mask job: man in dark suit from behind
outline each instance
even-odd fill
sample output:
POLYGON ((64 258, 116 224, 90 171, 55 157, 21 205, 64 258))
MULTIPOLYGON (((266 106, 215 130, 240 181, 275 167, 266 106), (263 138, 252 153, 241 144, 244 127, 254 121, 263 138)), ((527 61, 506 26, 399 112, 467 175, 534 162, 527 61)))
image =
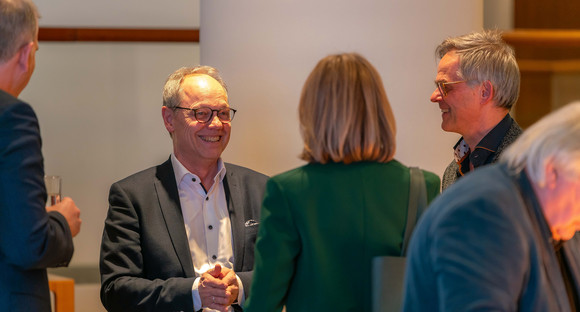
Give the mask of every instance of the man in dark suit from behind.
POLYGON ((250 289, 254 259, 254 247, 258 226, 260 208, 267 177, 252 170, 223 162, 221 156, 229 141, 232 119, 236 111, 229 106, 226 86, 215 69, 207 66, 179 69, 169 76, 164 87, 162 115, 165 126, 173 140, 173 152, 163 164, 142 171, 113 184, 110 189, 109 208, 102 239, 100 266, 101 274, 101 300, 108 311, 240 311, 250 289))
POLYGON ((35 54, 38 47, 38 13, 34 4, 28 0, 0 0, 0 311, 50 311, 50 299, 46 267, 68 266, 74 250, 72 238, 79 233, 81 224, 79 209, 70 198, 65 198, 55 205, 45 208, 45 204, 47 196, 43 177, 44 172, 40 133, 37 118, 31 106, 17 98, 28 82, 35 68, 35 54))

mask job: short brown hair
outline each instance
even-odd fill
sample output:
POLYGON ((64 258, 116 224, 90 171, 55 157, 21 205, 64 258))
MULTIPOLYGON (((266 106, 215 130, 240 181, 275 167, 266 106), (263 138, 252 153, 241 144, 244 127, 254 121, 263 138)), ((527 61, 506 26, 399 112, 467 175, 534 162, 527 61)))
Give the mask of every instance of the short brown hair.
POLYGON ((394 117, 384 89, 381 77, 373 66, 361 55, 354 53, 346 53, 328 56, 319 61, 307 79, 302 90, 299 107, 300 128, 304 143, 304 147, 301 158, 309 162, 321 163, 334 162, 342 162, 347 164, 352 162, 369 161, 387 162, 392 159, 396 149, 395 138, 396 131, 394 117))

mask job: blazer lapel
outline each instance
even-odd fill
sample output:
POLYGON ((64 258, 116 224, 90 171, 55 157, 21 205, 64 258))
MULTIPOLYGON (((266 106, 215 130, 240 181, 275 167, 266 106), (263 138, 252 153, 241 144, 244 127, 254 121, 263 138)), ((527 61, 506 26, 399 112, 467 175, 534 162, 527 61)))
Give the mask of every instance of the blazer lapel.
POLYGON ((183 216, 181 210, 178 190, 170 159, 158 167, 157 176, 158 180, 155 181, 155 189, 157 193, 159 204, 167 230, 171 238, 173 245, 175 251, 181 264, 185 277, 194 277, 195 275, 187 236, 185 230, 183 216))
POLYGON ((244 198, 239 184, 239 180, 236 175, 235 170, 227 164, 225 164, 226 168, 226 176, 224 179, 224 186, 232 230, 234 259, 234 270, 238 271, 242 270, 245 240, 244 233, 245 233, 244 198))

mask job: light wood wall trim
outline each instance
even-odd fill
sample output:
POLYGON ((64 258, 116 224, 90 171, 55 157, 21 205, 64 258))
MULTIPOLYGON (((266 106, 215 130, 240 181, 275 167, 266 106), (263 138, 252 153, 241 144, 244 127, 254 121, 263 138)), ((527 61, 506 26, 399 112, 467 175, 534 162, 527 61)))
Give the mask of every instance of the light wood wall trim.
POLYGON ((61 28, 39 27, 39 41, 77 41, 100 42, 186 42, 199 43, 199 29, 149 29, 143 28, 139 29, 135 28, 61 28))
POLYGON ((539 46, 566 47, 580 47, 580 30, 562 30, 556 29, 552 30, 540 29, 517 29, 515 30, 503 33, 503 39, 509 44, 516 45, 539 46))

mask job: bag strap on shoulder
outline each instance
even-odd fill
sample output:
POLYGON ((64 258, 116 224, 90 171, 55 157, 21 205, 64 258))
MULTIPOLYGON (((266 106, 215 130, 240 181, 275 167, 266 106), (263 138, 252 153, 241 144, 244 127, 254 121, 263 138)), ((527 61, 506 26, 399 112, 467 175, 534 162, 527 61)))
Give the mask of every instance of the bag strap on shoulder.
POLYGON ((409 202, 407 213, 407 219, 401 252, 402 257, 406 256, 407 248, 414 228, 421 215, 427 207, 427 195, 424 176, 422 170, 417 167, 410 167, 410 179, 409 202))

